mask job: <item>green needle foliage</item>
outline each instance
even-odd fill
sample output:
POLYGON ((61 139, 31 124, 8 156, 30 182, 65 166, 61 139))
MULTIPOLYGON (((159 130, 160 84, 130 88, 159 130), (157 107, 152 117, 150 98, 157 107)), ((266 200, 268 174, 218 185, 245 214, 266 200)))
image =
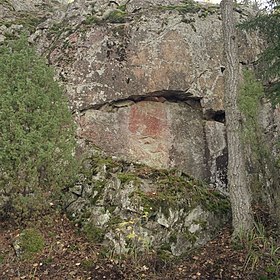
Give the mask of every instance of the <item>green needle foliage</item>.
POLYGON ((67 103, 62 90, 54 78, 53 70, 46 65, 45 60, 39 57, 34 49, 30 47, 24 35, 19 39, 11 41, 0 47, 0 166, 0 217, 10 216, 24 218, 33 217, 37 213, 43 211, 65 185, 74 177, 76 166, 74 157, 75 141, 74 135, 75 129, 67 103))
POLYGON ((265 39, 267 46, 259 60, 259 64, 262 75, 264 79, 269 81, 267 86, 266 91, 271 98, 274 103, 279 103, 280 99, 280 0, 270 0, 270 11, 265 10, 265 11, 259 13, 259 15, 246 22, 241 25, 242 28, 249 30, 258 30, 262 34, 265 39))

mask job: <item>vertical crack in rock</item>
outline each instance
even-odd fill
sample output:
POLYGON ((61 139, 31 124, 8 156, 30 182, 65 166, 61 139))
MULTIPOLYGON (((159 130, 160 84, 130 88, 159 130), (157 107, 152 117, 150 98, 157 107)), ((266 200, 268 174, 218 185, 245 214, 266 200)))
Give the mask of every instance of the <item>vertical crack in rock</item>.
POLYGON ((225 111, 223 110, 214 111, 213 109, 209 109, 204 112, 204 118, 207 120, 211 120, 223 123, 225 123, 225 111))

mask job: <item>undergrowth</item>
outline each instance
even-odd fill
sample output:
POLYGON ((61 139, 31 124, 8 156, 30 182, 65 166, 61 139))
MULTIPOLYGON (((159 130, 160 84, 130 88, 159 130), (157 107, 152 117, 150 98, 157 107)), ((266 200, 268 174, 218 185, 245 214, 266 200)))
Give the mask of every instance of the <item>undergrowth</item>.
POLYGON ((253 229, 248 231, 243 231, 238 235, 234 241, 235 249, 244 249, 247 254, 244 264, 244 270, 247 271, 256 272, 260 266, 261 267, 264 268, 264 272, 259 273, 259 279, 265 280, 266 279, 279 279, 280 271, 280 246, 279 241, 273 236, 272 232, 269 232, 262 223, 256 222, 253 229))

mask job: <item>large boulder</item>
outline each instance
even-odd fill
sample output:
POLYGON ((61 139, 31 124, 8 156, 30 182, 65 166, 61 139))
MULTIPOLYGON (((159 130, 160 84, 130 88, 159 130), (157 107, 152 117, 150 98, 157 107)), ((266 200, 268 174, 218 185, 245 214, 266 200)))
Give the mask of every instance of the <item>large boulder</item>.
POLYGON ((79 184, 70 188, 66 194, 66 209, 69 215, 91 240, 102 244, 109 252, 117 254, 137 253, 149 250, 154 250, 161 254, 173 256, 179 256, 193 248, 204 244, 212 238, 217 232, 229 219, 229 201, 217 192, 198 181, 179 171, 173 170, 172 171, 153 169, 147 166, 115 161, 109 158, 103 158, 99 156, 95 156, 84 161, 83 172, 79 184))

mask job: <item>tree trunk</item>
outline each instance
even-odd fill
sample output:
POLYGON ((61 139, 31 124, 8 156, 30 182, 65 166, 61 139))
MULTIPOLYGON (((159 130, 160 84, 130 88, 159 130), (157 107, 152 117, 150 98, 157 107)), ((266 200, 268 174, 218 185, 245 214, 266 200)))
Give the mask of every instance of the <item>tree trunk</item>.
POLYGON ((246 173, 243 145, 241 138, 241 115, 239 109, 238 110, 237 98, 239 87, 239 66, 237 40, 235 26, 233 11, 233 0, 222 0, 221 4, 222 22, 224 41, 224 47, 226 68, 225 75, 225 84, 224 103, 226 119, 226 127, 228 146, 228 184, 232 209, 232 222, 235 235, 245 230, 252 228, 253 224, 253 217, 251 205, 251 191, 249 190, 246 173))

